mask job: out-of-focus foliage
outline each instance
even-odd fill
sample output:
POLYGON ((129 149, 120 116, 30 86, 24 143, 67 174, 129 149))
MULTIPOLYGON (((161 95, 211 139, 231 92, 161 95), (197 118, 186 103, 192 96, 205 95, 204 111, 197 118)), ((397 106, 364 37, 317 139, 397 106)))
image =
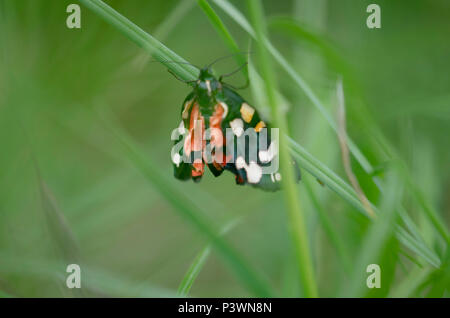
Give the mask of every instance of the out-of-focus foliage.
MULTIPOLYGON (((274 295, 296 297, 304 295, 296 283, 297 277, 282 193, 264 193, 251 187, 237 187, 230 173, 215 179, 209 172, 199 184, 172 179, 170 131, 178 126, 181 103, 190 89, 170 75, 162 64, 150 62, 145 52, 89 10, 82 6, 82 29, 66 28, 66 6, 77 1, 0 0, 0 296, 173 296, 196 256, 209 242, 195 226, 181 217, 158 183, 153 183, 125 156, 122 143, 104 123, 104 109, 148 158, 148 164, 166 178, 164 183, 197 205, 199 217, 210 228, 219 229, 238 217, 241 221, 223 236, 224 242, 243 258, 254 276, 264 278, 274 295), (74 261, 82 265, 82 290, 73 292, 65 287, 66 266, 74 261)), ((342 75, 345 93, 348 134, 366 156, 387 188, 397 190, 384 196, 361 166, 352 157, 352 169, 369 200, 387 214, 377 224, 370 221, 340 197, 306 173, 297 190, 308 219, 308 231, 320 296, 339 296, 354 291, 359 296, 448 296, 448 244, 426 213, 427 208, 437 213, 447 227, 450 221, 448 189, 450 185, 450 154, 448 147, 450 116, 450 41, 450 5, 447 0, 394 2, 386 0, 377 1, 381 8, 382 29, 371 30, 366 27, 366 7, 371 1, 292 0, 274 1, 263 0, 272 42, 303 77, 331 115, 337 120, 336 80, 342 75), (441 259, 441 268, 435 268, 406 248, 393 234, 395 215, 389 215, 400 203, 411 218, 421 239, 441 259), (382 288, 375 290, 361 289, 358 283, 365 284, 365 261, 382 265, 382 288), (392 151, 403 168, 391 178, 392 151), (288 26, 299 25, 306 33, 300 34, 288 26)), ((112 0, 105 2, 188 61, 201 66, 229 53, 229 49, 199 6, 175 0, 130 1, 112 0)), ((290 136, 346 181, 337 135, 300 88, 278 67, 278 88, 289 108, 290 136)), ((202 297, 254 295, 214 248, 203 261, 189 294, 202 297)), ((244 52, 249 48, 250 36, 212 1, 208 1, 244 52)), ((237 67, 232 58, 215 65, 217 73, 227 73, 237 67)), ((252 103, 259 99, 254 87, 240 92, 252 103)), ((229 1, 246 16, 248 11, 241 1, 229 1)), ((240 73, 230 80, 238 87, 245 81, 240 73)))

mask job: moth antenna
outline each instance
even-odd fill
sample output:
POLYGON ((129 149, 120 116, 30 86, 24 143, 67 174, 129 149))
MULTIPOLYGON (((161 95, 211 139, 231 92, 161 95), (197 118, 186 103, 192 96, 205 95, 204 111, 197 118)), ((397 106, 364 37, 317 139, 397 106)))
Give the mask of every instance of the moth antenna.
POLYGON ((235 90, 239 90, 247 88, 249 85, 249 81, 247 77, 246 83, 242 86, 238 87, 236 87, 230 84, 223 82, 222 83, 222 84, 235 90))
POLYGON ((239 52, 232 54, 224 56, 221 57, 215 60, 207 66, 209 68, 216 63, 222 60, 232 57, 236 55, 243 54, 251 54, 254 52, 248 51, 246 52, 239 52))
POLYGON ((244 64, 240 66, 235 70, 229 73, 222 75, 219 77, 219 81, 223 80, 222 79, 222 78, 231 76, 238 72, 243 68, 248 65, 248 62, 245 62, 244 64))

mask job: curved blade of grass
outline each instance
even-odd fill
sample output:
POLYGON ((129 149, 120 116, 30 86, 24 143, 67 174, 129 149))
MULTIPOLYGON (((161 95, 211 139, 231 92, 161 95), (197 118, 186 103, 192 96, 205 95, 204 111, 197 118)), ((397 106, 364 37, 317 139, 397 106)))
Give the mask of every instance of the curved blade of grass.
MULTIPOLYGON (((178 296, 183 297, 187 297, 190 290, 195 280, 199 274, 203 267, 206 261, 210 254, 212 248, 211 244, 207 244, 197 255, 183 278, 181 282, 177 292, 178 296)), ((230 231, 233 228, 240 222, 240 217, 225 226, 221 232, 221 235, 223 235, 230 231)))
POLYGON ((291 238, 294 247, 303 290, 306 297, 317 297, 318 293, 308 240, 307 232, 304 213, 301 209, 294 178, 294 173, 290 157, 286 138, 283 132, 287 132, 287 123, 284 113, 278 109, 278 105, 276 95, 276 84, 272 68, 271 62, 265 47, 262 43, 266 33, 266 28, 263 10, 260 1, 248 0, 247 5, 251 14, 257 37, 260 60, 260 65, 263 79, 265 83, 265 88, 268 103, 271 108, 274 125, 279 128, 281 138, 279 147, 281 171, 283 176, 282 183, 284 190, 283 192, 288 209, 288 220, 291 238))
MULTIPOLYGON (((298 161, 300 166, 322 182, 353 206, 358 211, 368 217, 367 213, 364 207, 351 186, 349 185, 325 165, 311 155, 308 151, 291 139, 289 139, 291 149, 291 153, 298 161)), ((400 226, 398 224, 396 227, 398 239, 407 247, 435 267, 439 267, 441 263, 438 256, 434 252, 429 249, 423 241, 420 241, 413 237, 400 226)), ((378 215, 378 209, 372 204, 374 210, 378 215)))
POLYGON ((393 289, 389 295, 389 297, 394 298, 403 298, 412 297, 417 288, 424 283, 424 282, 428 277, 431 272, 432 272, 431 267, 422 268, 418 268, 418 267, 411 271, 411 272, 406 279, 405 279, 394 289, 393 289))
POLYGON ((348 285, 346 284, 340 294, 345 297, 360 297, 365 295, 366 279, 367 275, 365 271, 368 264, 378 264, 378 260, 382 249, 390 238, 395 228, 395 220, 397 216, 396 211, 402 196, 402 186, 397 175, 392 172, 392 176, 389 176, 388 190, 383 197, 380 209, 383 213, 379 213, 377 218, 372 224, 361 246, 361 249, 355 263, 355 269, 354 274, 348 285))
POLYGON ((427 245, 421 241, 419 241, 415 238, 402 227, 398 225, 396 227, 397 234, 397 238, 408 248, 413 251, 434 267, 440 267, 442 262, 438 256, 434 252, 429 249, 427 245))
POLYGON ((173 10, 167 15, 162 23, 157 27, 153 33, 155 37, 161 39, 166 38, 171 31, 186 14, 194 7, 195 1, 193 0, 186 0, 184 1, 177 2, 173 10))
MULTIPOLYGON (((195 0, 187 0, 176 3, 172 10, 158 26, 154 29, 153 33, 155 38, 157 38, 161 41, 168 37, 168 36, 178 24, 181 19, 194 7, 195 0)), ((150 59, 150 55, 146 52, 142 52, 136 56, 130 63, 142 68, 150 59)), ((130 70, 129 66, 126 67, 130 70)))
MULTIPOLYGON (((130 196, 126 196, 126 200, 118 205, 114 205, 113 209, 110 208, 102 214, 89 216, 89 224, 88 228, 90 233, 96 233, 99 223, 107 221, 109 228, 119 223, 115 218, 120 217, 123 222, 123 215, 124 207, 127 206, 129 211, 141 211, 146 209, 134 209, 133 206, 136 205, 141 206, 144 202, 141 198, 145 200, 145 204, 148 204, 148 188, 130 196), (138 201, 134 203, 133 197, 137 195, 138 201)), ((211 244, 208 244, 196 257, 182 281, 179 288, 178 296, 186 297, 190 288, 199 274, 203 267, 203 263, 205 262, 211 251, 211 244)), ((102 195, 110 196, 118 191, 122 191, 121 187, 117 189, 117 184, 125 185, 133 182, 128 173, 126 178, 122 173, 117 176, 111 177, 104 180, 94 188, 90 188, 80 196, 84 198, 87 196, 98 198, 100 188, 103 192, 106 187, 111 187, 113 191, 108 191, 108 193, 102 195)), ((87 143, 98 149, 106 148, 109 149, 115 148, 104 142, 105 138, 100 138, 103 142, 101 143, 96 142, 87 136, 83 136, 83 131, 76 130, 78 135, 83 137, 87 143)), ((207 194, 198 189, 194 193, 199 195, 193 198, 191 193, 190 198, 201 200, 206 205, 215 206, 212 201, 208 199, 207 194)), ((77 233, 86 231, 87 225, 83 226, 85 222, 77 226, 77 233)), ((240 220, 236 220, 222 231, 223 234, 240 220)), ((240 208, 244 211, 248 211, 248 207, 244 205, 240 208)), ((152 192, 149 196, 153 197, 158 195, 157 194, 152 192)), ((118 158, 116 153, 109 154, 118 158)), ((132 214, 126 216, 128 219, 132 214)), ((73 129, 77 129, 75 126, 73 129)))
POLYGON ((352 268, 350 259, 350 255, 343 241, 337 232, 330 219, 328 215, 322 206, 309 180, 304 179, 303 180, 306 190, 314 208, 319 216, 319 218, 324 230, 327 235, 330 242, 334 247, 341 262, 345 272, 349 276, 352 268))
MULTIPOLYGON (((116 27, 123 33, 133 41, 145 49, 157 59, 163 63, 168 60, 174 60, 181 61, 182 59, 177 55, 141 29, 99 0, 79 0, 92 9, 107 21, 116 27)), ((242 14, 227 2, 220 0, 214 0, 229 15, 231 11, 232 16, 250 35, 255 36, 253 29, 242 14)), ((352 190, 351 186, 347 191, 345 189, 347 185, 340 178, 336 179, 331 175, 329 186, 342 195, 344 199, 357 207, 359 201, 351 196, 352 190), (338 185, 340 180, 342 184, 338 185)), ((195 78, 197 70, 189 65, 181 64, 174 64, 166 63, 166 66, 178 76, 185 80, 191 80, 195 78)), ((403 242, 408 244, 415 251, 419 248, 427 250, 432 254, 427 247, 423 247, 405 232, 399 235, 403 237, 403 242)), ((319 179, 322 180, 321 176, 330 176, 329 172, 326 167, 321 170, 314 169, 314 159, 310 168, 317 173, 319 179)), ((421 256, 435 266, 437 262, 432 262, 429 258, 420 253, 421 256)), ((367 168, 363 161, 358 160, 362 166, 367 168)), ((354 150, 351 143, 349 149, 354 150)), ((311 90, 309 96, 313 98, 315 95, 311 95, 311 90)), ((278 53, 274 58, 280 57, 278 53)), ((274 50, 268 50, 273 54, 274 50)), ((316 106, 321 105, 319 101, 319 104, 315 103, 316 106)))
MULTIPOLYGON (((361 204, 353 188, 344 181, 338 177, 329 169, 312 156, 306 152, 300 151, 304 156, 310 160, 308 161, 321 171, 314 170, 317 178, 321 180, 329 186, 336 192, 350 203, 361 212, 366 214, 364 210, 361 210, 361 204), (324 177, 327 181, 321 179, 324 177)), ((420 234, 409 220, 407 213, 400 213, 401 217, 410 231, 414 234, 414 238, 409 235, 406 231, 402 231, 398 234, 401 241, 406 243, 414 251, 423 257, 434 266, 438 266, 440 262, 435 253, 432 252, 425 244, 420 234), (410 242, 410 240, 417 240, 417 242, 410 242)), ((230 4, 228 2, 221 0, 214 0, 217 4, 247 31, 251 36, 255 38, 255 34, 253 29, 242 14, 230 4)), ((360 161, 361 165, 370 171, 373 169, 369 162, 365 163, 360 161)), ((284 62, 283 66, 287 63, 277 51, 269 50, 271 53, 275 53, 274 57, 281 57, 284 62)), ((327 45, 316 39, 316 43, 321 43, 324 50, 328 49, 327 45)), ((294 141, 290 147, 299 150, 299 146, 294 141)), ((374 180, 378 187, 380 187, 380 180, 374 180)), ((349 143, 350 150, 352 149, 351 145, 352 141, 349 139, 350 145, 349 143)), ((334 58, 339 60, 339 56, 334 58)), ((269 49, 274 48, 270 45, 269 49)), ((268 43, 267 39, 264 43, 268 43)), ((327 112, 325 108, 322 109, 327 112)))
MULTIPOLYGON (((175 291, 166 289, 155 285, 146 284, 137 289, 137 284, 131 280, 109 272, 84 264, 81 268, 83 277, 82 282, 82 288, 96 296, 105 297, 176 297, 175 291)), ((49 278, 65 284, 66 278, 65 266, 61 266, 60 262, 50 259, 34 258, 30 258, 23 255, 19 255, 13 251, 3 250, 0 253, 0 273, 5 274, 16 274, 25 277, 38 277, 40 280, 49 278)))
POLYGON ((167 176, 161 173, 160 169, 153 165, 147 156, 142 153, 137 146, 126 133, 121 130, 107 114, 103 114, 101 117, 105 127, 115 135, 122 145, 124 156, 128 158, 133 165, 142 173, 145 178, 155 185, 155 189, 170 203, 181 216, 191 223, 192 226, 209 240, 219 254, 251 292, 260 297, 267 297, 272 295, 270 289, 266 283, 247 263, 237 251, 233 248, 219 235, 215 225, 204 217, 207 213, 187 196, 177 188, 173 187, 167 179, 167 176))
MULTIPOLYGON (((286 72, 303 91, 313 104, 320 112, 336 133, 338 130, 337 125, 328 111, 310 87, 305 81, 294 69, 281 54, 271 43, 266 37, 261 38, 262 43, 280 65, 286 72)), ((216 5, 218 6, 234 20, 248 33, 256 40, 256 35, 254 30, 248 22, 244 15, 231 4, 227 1, 223 0, 213 0, 216 5)), ((350 151, 367 173, 372 173, 373 167, 367 159, 352 140, 348 137, 348 143, 350 151)))
MULTIPOLYGON (((81 264, 79 246, 71 229, 67 222, 65 217, 58 207, 54 196, 42 178, 36 165, 36 169, 45 217, 51 237, 51 240, 57 249, 57 253, 61 255, 65 266, 72 264, 81 264)), ((81 289, 70 289, 69 292, 70 296, 83 297, 87 296, 85 290, 81 289)))
POLYGON ((304 148, 293 140, 288 138, 291 148, 291 153, 299 162, 300 166, 306 170, 326 185, 349 203, 360 212, 365 215, 368 216, 366 211, 357 197, 352 187, 349 185, 324 164, 314 157, 304 148))
POLYGON ((447 245, 450 246, 450 236, 449 231, 447 227, 442 219, 440 215, 432 206, 426 198, 424 194, 414 182, 406 169, 402 169, 404 175, 407 181, 407 186, 411 189, 414 194, 414 197, 421 207, 430 221, 438 231, 444 239, 447 245))
MULTIPOLYGON (((279 17, 271 19, 271 26, 284 31, 288 34, 300 39, 310 42, 319 47, 323 54, 329 61, 330 65, 334 66, 337 72, 344 73, 346 77, 351 77, 349 69, 342 57, 338 55, 329 43, 318 35, 306 29, 296 21, 289 18, 279 17)), ((447 243, 450 244, 450 235, 447 228, 437 212, 433 209, 431 204, 426 200, 422 192, 412 180, 407 169, 403 168, 401 171, 403 176, 408 180, 407 187, 415 194, 414 197, 422 208, 429 220, 435 227, 447 243)), ((366 117, 371 115, 366 113, 361 118, 366 118, 365 122, 370 123, 370 129, 377 133, 372 134, 390 158, 394 158, 399 162, 399 158, 394 148, 383 136, 377 127, 369 122, 366 117)), ((421 236, 412 221, 408 220, 406 212, 401 214, 402 219, 416 238, 421 239, 421 236)), ((375 184, 381 189, 381 182, 377 177, 373 177, 375 184)), ((369 173, 374 169, 371 168, 365 171, 369 173)))
MULTIPOLYGON (((337 72, 342 73, 349 74, 350 72, 343 58, 338 55, 328 42, 324 40, 318 35, 308 30, 297 22, 289 18, 278 17, 278 18, 271 19, 271 26, 282 30, 298 38, 305 40, 314 44, 320 48, 323 54, 336 69, 337 72)), ((446 242, 450 245, 450 236, 447 228, 437 212, 432 207, 426 199, 416 184, 413 183, 407 169, 403 168, 401 171, 403 176, 408 180, 407 186, 415 193, 414 197, 419 203, 431 222, 439 232, 446 242)), ((401 208, 401 216, 404 223, 418 239, 422 239, 417 228, 403 208, 401 208)), ((382 148, 387 152, 390 157, 396 156, 398 161, 398 156, 393 153, 393 148, 389 143, 382 148)), ((379 186, 380 182, 375 183, 379 186)))
POLYGON ((211 252, 211 247, 212 246, 208 245, 200 251, 195 258, 186 273, 182 280, 178 289, 177 294, 180 297, 187 297, 190 290, 195 280, 199 274, 211 252))
MULTIPOLYGON (((228 47, 232 53, 241 53, 239 47, 234 39, 222 21, 209 4, 206 0, 198 0, 197 2, 199 6, 207 16, 209 20, 228 47)), ((239 54, 234 54, 233 56, 239 66, 244 65, 246 61, 245 55, 239 54)), ((243 67, 242 71, 245 77, 248 78, 248 71, 247 67, 243 67)))
MULTIPOLYGON (((265 36, 262 40, 268 51, 272 54, 275 59, 294 81, 304 91, 307 96, 324 117, 336 133, 337 131, 337 126, 332 117, 309 86, 272 44, 265 36)), ((251 36, 256 39, 255 32, 242 13, 227 1, 223 0, 213 0, 216 5, 217 5, 243 28, 251 36)), ((349 149, 352 154, 367 173, 370 174, 373 172, 373 167, 367 159, 362 153, 350 137, 347 137, 347 141, 349 149)), ((411 242, 413 246, 420 246, 427 251, 428 256, 435 254, 425 245, 421 236, 417 231, 413 232, 415 239, 421 242, 411 242)), ((353 192, 353 189, 344 183, 340 185, 344 188, 349 187, 348 191, 343 192, 339 188, 339 193, 344 195, 344 198, 353 204, 359 205, 359 199, 349 197, 348 195, 353 192)), ((425 259, 435 266, 441 262, 439 261, 434 261, 427 257, 425 259)), ((377 177, 372 178, 379 188, 381 187, 381 182, 377 177)), ((404 237, 405 233, 400 234, 403 238, 403 241, 409 241, 411 237, 404 237)), ((335 184, 332 184, 333 188, 337 189, 335 184)), ((414 227, 409 229, 414 231, 414 227)), ((336 182, 340 180, 332 180, 336 182)))
POLYGON ((329 40, 323 39, 323 35, 318 34, 298 22, 289 17, 272 17, 269 21, 269 28, 282 31, 287 34, 299 39, 303 40, 317 47, 328 62, 330 66, 334 68, 339 74, 348 73, 348 67, 344 59, 337 53, 335 48, 331 45, 329 40))
POLYGON ((181 79, 185 81, 195 80, 198 75, 198 69, 190 64, 185 60, 169 49, 160 42, 122 15, 100 0, 77 0, 97 14, 127 37, 149 53, 157 60, 163 64, 181 79), (172 61, 183 62, 181 63, 168 63, 168 61, 172 61))
POLYGON ((39 186, 41 194, 42 202, 48 226, 53 239, 64 259, 68 264, 75 263, 79 263, 80 259, 79 252, 79 247, 71 230, 64 216, 57 206, 56 201, 49 189, 38 173, 39 186))
MULTIPOLYGON (((341 259, 345 272, 349 274, 351 270, 349 255, 346 250, 344 244, 334 228, 327 214, 323 209, 320 202, 318 200, 311 185, 306 178, 302 178, 305 185, 306 190, 313 206, 316 210, 319 216, 319 219, 331 244, 333 244, 336 249, 339 258, 341 259)), ((251 81, 250 86, 254 97, 257 102, 255 104, 259 112, 264 114, 267 113, 267 109, 261 109, 263 105, 267 105, 266 97, 264 95, 264 86, 260 77, 250 59, 249 66, 249 72, 251 81)), ((283 107, 287 108, 287 101, 284 101, 284 97, 277 91, 277 99, 279 103, 279 107, 283 107)))
MULTIPOLYGON (((183 216, 211 241, 220 254, 229 264, 238 276, 252 292, 259 296, 267 296, 271 295, 270 289, 262 279, 251 269, 237 252, 224 240, 219 236, 213 226, 197 212, 201 210, 198 206, 182 193, 176 189, 170 186, 158 169, 149 164, 147 159, 138 149, 130 139, 111 122, 106 120, 106 125, 116 136, 124 147, 124 153, 143 175, 153 183, 159 191, 175 208, 183 216)), ((154 58, 162 63, 176 75, 185 81, 197 78, 198 70, 189 64, 167 63, 167 61, 176 61, 187 62, 136 25, 100 0, 78 0, 120 31, 134 42, 149 52, 154 58)))
MULTIPOLYGON (((87 196, 98 198, 98 194, 93 194, 100 190, 104 191, 105 187, 111 187, 112 184, 128 184, 133 181, 129 177, 125 178, 122 174, 104 180, 98 185, 94 189, 90 188, 80 196, 84 198, 87 196)), ((101 142, 95 141, 88 136, 84 136, 84 132, 75 125, 74 127, 64 127, 76 131, 78 136, 83 136, 84 141, 93 147, 103 150, 116 158, 119 158, 115 152, 110 150, 114 148, 111 144, 105 142, 104 138, 100 138, 101 142)), ((213 206, 216 208, 224 208, 219 206, 208 197, 208 194, 198 188, 194 193, 190 193, 189 196, 194 200, 201 200, 205 205, 213 206)), ((114 216, 118 217, 120 214, 122 203, 114 206, 113 210, 109 209, 107 212, 108 218, 108 228, 117 223, 114 219, 114 216)), ((186 274, 180 287, 184 284, 188 283, 192 285, 196 277, 203 267, 203 264, 195 264, 195 261, 191 266, 197 273, 187 280, 187 277, 191 274, 186 274)), ((148 204, 148 194, 143 197, 144 192, 140 191, 130 196, 128 196, 123 206, 135 205, 137 203, 130 202, 130 199, 136 194, 139 194, 138 197, 146 198, 145 202, 148 204)), ((92 216, 90 216, 89 228, 93 234, 95 232, 96 224, 106 218, 102 218, 100 213, 100 218, 96 215, 93 223, 92 216), (98 219, 98 222, 94 221, 98 219)), ((82 232, 87 227, 82 225, 77 227, 78 233, 82 232)), ((248 211, 248 206, 244 204, 239 208, 243 211, 248 211)), ((111 188, 116 190, 103 195, 109 196, 117 191, 116 187, 111 188)), ((230 226, 238 222, 239 220, 230 223, 230 226)), ((154 196, 158 194, 152 192, 151 196, 154 196)), ((174 180, 172 183, 176 184, 178 181, 174 180)), ((145 203, 139 201, 139 205, 145 203)), ((141 211, 143 209, 136 209, 137 211, 141 211)), ((225 227, 224 231, 229 229, 225 227)), ((144 190, 148 193, 148 189, 144 190)), ((83 206, 87 206, 85 202, 83 206)), ((130 218, 130 215, 125 216, 130 218)), ((135 210, 132 207, 131 210, 135 210)))

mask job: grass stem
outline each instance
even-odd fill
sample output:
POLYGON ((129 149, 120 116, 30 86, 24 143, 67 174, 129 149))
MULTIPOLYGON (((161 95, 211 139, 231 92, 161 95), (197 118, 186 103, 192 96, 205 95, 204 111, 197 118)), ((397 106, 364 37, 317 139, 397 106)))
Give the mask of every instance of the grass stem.
POLYGON ((276 84, 270 59, 267 51, 263 43, 263 38, 265 40, 266 28, 263 10, 260 1, 248 0, 247 3, 249 11, 253 21, 254 27, 258 41, 258 50, 260 61, 261 71, 265 84, 265 88, 268 102, 272 112, 272 116, 275 126, 279 128, 280 132, 280 143, 279 147, 280 157, 280 161, 285 200, 287 204, 289 228, 291 239, 293 243, 298 264, 298 268, 305 297, 318 297, 318 293, 308 240, 304 211, 302 211, 294 177, 294 172, 285 135, 287 128, 287 124, 285 116, 278 106, 276 95, 276 84))

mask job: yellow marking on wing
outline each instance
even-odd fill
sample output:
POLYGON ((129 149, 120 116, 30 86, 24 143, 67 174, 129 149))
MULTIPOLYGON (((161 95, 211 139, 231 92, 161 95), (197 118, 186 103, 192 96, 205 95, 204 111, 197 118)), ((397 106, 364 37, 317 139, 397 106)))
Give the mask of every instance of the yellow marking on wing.
POLYGON ((255 112, 255 109, 247 104, 248 103, 242 103, 240 110, 242 117, 243 118, 245 122, 250 123, 255 112))
POLYGON ((254 127, 255 131, 259 133, 262 128, 266 127, 266 125, 264 121, 260 121, 255 127, 255 129, 254 127))

